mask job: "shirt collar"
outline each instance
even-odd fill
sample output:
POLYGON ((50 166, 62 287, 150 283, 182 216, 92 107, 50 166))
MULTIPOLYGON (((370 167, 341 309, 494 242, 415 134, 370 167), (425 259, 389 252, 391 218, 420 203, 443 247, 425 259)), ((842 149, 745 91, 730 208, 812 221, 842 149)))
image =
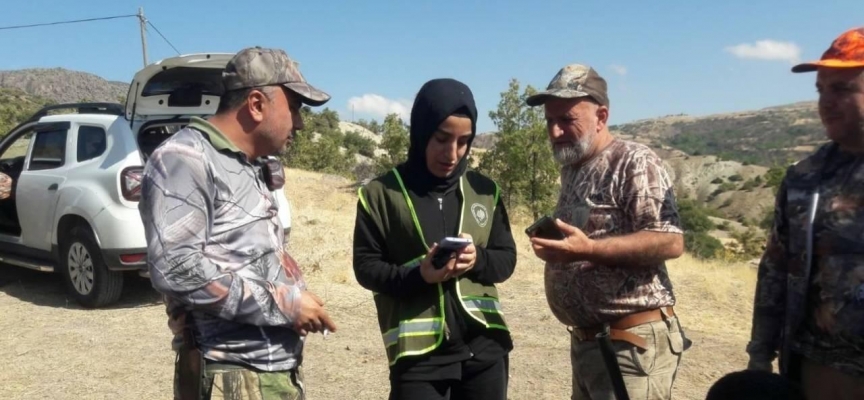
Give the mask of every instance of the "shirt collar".
POLYGON ((212 146, 218 151, 229 151, 246 155, 235 145, 216 127, 208 121, 199 117, 191 117, 188 127, 198 130, 207 135, 212 146))

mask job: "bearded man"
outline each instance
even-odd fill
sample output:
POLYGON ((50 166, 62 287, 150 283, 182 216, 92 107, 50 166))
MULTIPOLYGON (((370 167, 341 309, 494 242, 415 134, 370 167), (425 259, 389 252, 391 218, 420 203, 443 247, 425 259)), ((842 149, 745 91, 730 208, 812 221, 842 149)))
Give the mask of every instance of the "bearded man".
POLYGON ((613 137, 608 130, 609 104, 606 81, 590 66, 574 64, 561 68, 545 90, 527 99, 528 106, 544 106, 547 128, 555 159, 561 164, 561 189, 554 215, 563 239, 558 240, 535 237, 531 239, 535 254, 546 262, 545 275, 547 300, 554 315, 567 327, 571 335, 572 399, 613 399, 612 380, 607 372, 595 335, 608 328, 626 389, 631 399, 669 399, 682 354, 690 342, 684 336, 673 307, 676 301, 664 261, 680 257, 684 248, 682 230, 673 191, 673 184, 659 157, 647 146, 613 137))

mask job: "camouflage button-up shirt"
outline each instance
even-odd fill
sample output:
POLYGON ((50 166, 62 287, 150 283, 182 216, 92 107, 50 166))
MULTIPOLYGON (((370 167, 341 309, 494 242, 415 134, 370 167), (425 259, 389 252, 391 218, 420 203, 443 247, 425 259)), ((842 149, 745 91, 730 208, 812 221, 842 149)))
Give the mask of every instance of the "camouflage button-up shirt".
MULTIPOLYGON (((774 226, 765 252, 759 266, 751 339, 747 349, 753 360, 772 361, 779 351, 785 348, 820 363, 856 376, 864 376, 864 157, 843 153, 833 144, 827 144, 809 157, 790 167, 776 197, 774 226), (812 263, 807 263, 807 228, 811 201, 815 192, 819 193, 813 226, 812 263)), ((783 352, 781 362, 788 355, 783 352)))
MULTIPOLYGON (((664 232, 682 234, 673 192, 673 184, 661 160, 649 147, 636 143, 617 139, 603 151, 579 167, 563 166, 561 177, 562 186, 554 216, 581 229, 592 239, 630 234, 640 231, 664 232)), ((553 313, 563 324, 585 328, 615 320, 632 313, 674 305, 675 301, 672 285, 664 263, 636 268, 618 265, 592 265, 587 262, 565 264, 547 263, 545 273, 547 299, 553 313)))
POLYGON ((197 341, 206 358, 218 361, 231 361, 266 371, 278 371, 294 368, 299 360, 303 344, 301 337, 291 328, 298 314, 300 294, 306 288, 303 276, 293 259, 284 251, 283 229, 278 218, 275 199, 260 176, 260 165, 251 162, 212 125, 194 117, 188 127, 176 133, 157 149, 148 160, 144 173, 140 208, 148 243, 148 266, 153 286, 165 295, 170 327, 175 334, 174 346, 178 345, 186 309, 190 310, 197 341))

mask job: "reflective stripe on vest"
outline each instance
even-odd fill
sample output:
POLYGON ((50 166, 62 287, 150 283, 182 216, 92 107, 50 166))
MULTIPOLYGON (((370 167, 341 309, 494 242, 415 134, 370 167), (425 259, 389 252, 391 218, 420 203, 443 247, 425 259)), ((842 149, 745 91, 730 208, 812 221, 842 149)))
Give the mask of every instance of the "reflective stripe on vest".
POLYGON ((472 311, 491 312, 503 314, 499 300, 492 298, 487 298, 466 296, 461 298, 465 306, 467 311, 471 312, 472 311))
POLYGON ((389 347, 397 343, 399 337, 405 337, 429 335, 434 335, 443 328, 443 318, 424 318, 422 319, 416 319, 400 321, 399 326, 383 334, 385 347, 389 347))

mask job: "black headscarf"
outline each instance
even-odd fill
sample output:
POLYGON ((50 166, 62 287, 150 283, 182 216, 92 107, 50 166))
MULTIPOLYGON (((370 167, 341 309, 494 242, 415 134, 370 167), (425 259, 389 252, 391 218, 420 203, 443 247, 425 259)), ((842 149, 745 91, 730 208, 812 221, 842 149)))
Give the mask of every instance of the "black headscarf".
POLYGON ((411 112, 410 123, 410 143, 407 160, 401 167, 407 174, 412 186, 422 191, 442 191, 453 188, 467 169, 468 157, 473 140, 476 134, 477 111, 472 92, 465 83, 449 78, 430 80, 423 85, 416 96, 411 112), (429 141, 440 125, 445 119, 456 113, 464 114, 470 118, 472 127, 471 135, 468 140, 466 153, 459 162, 451 175, 445 178, 440 178, 432 174, 428 169, 426 163, 426 149, 429 141))

